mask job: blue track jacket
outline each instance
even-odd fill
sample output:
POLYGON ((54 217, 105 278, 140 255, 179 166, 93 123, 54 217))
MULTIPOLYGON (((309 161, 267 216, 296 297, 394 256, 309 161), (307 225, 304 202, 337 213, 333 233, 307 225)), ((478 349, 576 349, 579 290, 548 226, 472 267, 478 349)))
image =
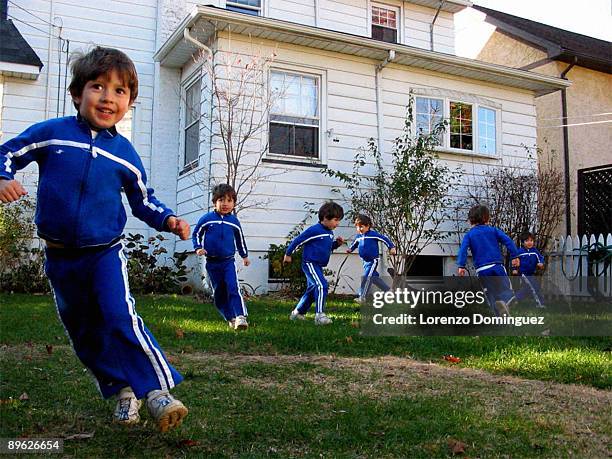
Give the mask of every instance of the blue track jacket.
POLYGON ((122 201, 121 190, 125 191, 134 216, 159 231, 165 230, 166 219, 174 213, 154 197, 153 190, 146 187, 146 176, 141 160, 130 142, 113 128, 99 132, 96 138, 92 138, 90 127, 83 119, 73 116, 48 120, 34 125, 18 136, 0 146, 0 179, 14 179, 14 173, 32 162, 37 162, 39 169, 39 175, 35 221, 40 238, 76 248, 105 245, 121 236, 126 222, 126 214, 122 201))
POLYGON ((202 216, 195 227, 192 236, 193 245, 195 250, 202 248, 206 250, 208 258, 216 258, 220 259, 233 258, 237 249, 242 258, 248 257, 248 250, 242 229, 239 220, 234 214, 222 215, 215 211, 211 211, 202 216))
POLYGON ((521 247, 518 251, 518 255, 520 262, 519 273, 527 275, 533 275, 536 271, 536 265, 539 263, 544 263, 544 258, 538 250, 534 247, 528 249, 521 247))
POLYGON ((512 258, 516 258, 518 254, 517 248, 513 241, 504 232, 497 228, 487 225, 476 225, 470 229, 463 239, 458 253, 457 264, 458 268, 465 268, 468 248, 471 250, 476 269, 491 264, 503 264, 503 260, 501 251, 499 247, 499 243, 503 243, 507 248, 512 258))
POLYGON ((305 230, 292 241, 287 248, 286 255, 290 256, 296 250, 303 245, 304 247, 302 258, 302 263, 313 263, 323 267, 328 264, 332 251, 340 246, 335 240, 333 231, 327 228, 319 222, 305 230))
POLYGON ((349 247, 349 251, 352 252, 359 246, 359 256, 364 260, 369 262, 379 257, 379 241, 382 242, 390 249, 395 247, 391 240, 387 237, 371 229, 364 234, 356 234, 353 244, 349 247))

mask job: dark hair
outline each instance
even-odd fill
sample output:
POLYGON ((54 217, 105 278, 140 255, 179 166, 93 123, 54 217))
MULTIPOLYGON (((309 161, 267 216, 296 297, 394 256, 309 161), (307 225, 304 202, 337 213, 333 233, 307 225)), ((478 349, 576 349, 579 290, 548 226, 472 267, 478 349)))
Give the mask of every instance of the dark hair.
MULTIPOLYGON (((136 69, 132 60, 124 53, 117 49, 97 46, 86 54, 78 52, 73 55, 73 59, 71 66, 72 79, 68 88, 72 97, 80 97, 87 82, 97 79, 100 75, 107 74, 115 70, 126 85, 130 90, 130 103, 136 99, 138 94, 138 77, 136 69)), ((79 111, 79 105, 73 100, 74 107, 79 111)))
POLYGON ((214 203, 225 196, 229 196, 235 203, 237 200, 237 193, 231 185, 227 184, 218 184, 213 188, 212 193, 212 202, 214 203))
POLYGON ((354 221, 355 224, 360 224, 369 227, 373 226, 372 225, 372 221, 370 217, 366 215, 362 214, 357 214, 354 221))
POLYGON ((526 241, 527 239, 531 239, 535 241, 535 239, 534 234, 528 231, 526 231, 521 233, 519 238, 521 242, 522 243, 526 241))
POLYGON ((488 207, 484 205, 476 205, 471 208, 469 212, 468 217, 469 222, 473 225, 478 224, 485 224, 489 221, 490 217, 490 213, 488 207))
POLYGON ((330 200, 321 206, 318 213, 319 221, 326 219, 330 220, 334 218, 342 219, 344 216, 344 211, 342 207, 338 204, 330 200))

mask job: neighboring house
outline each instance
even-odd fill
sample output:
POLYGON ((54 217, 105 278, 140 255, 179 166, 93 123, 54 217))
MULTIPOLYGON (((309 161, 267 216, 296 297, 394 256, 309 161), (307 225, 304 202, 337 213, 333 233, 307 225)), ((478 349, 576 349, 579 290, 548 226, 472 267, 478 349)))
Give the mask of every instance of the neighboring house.
MULTIPOLYGON (((496 28, 478 55, 477 59, 548 75, 565 77, 572 82, 571 87, 537 98, 536 103, 538 130, 537 140, 540 147, 546 144, 556 153, 555 162, 566 175, 566 189, 567 213, 558 233, 600 234, 612 233, 612 43, 557 28, 475 5, 474 9, 486 15, 480 17, 496 28)), ((547 161, 549 157, 545 156, 539 161, 547 161)))
MULTIPOLYGON (((269 139, 273 150, 267 153, 263 167, 283 172, 258 186, 256 196, 270 199, 265 208, 247 209, 240 216, 254 264, 240 274, 253 285, 268 288, 268 264, 264 257, 271 243, 281 243, 293 227, 303 219, 305 201, 318 205, 335 196, 331 189, 339 184, 320 172, 325 167, 349 171, 355 152, 374 136, 386 152, 403 126, 410 90, 416 95, 416 111, 423 130, 442 117, 452 120, 452 131, 445 134, 439 156, 451 166, 464 165, 466 183, 482 180, 488 166, 536 167, 523 146, 536 144, 536 97, 570 86, 559 78, 454 56, 453 14, 471 4, 462 0, 361 1, 348 0, 236 0, 205 6, 183 1, 141 0, 127 11, 123 2, 109 1, 106 10, 81 7, 75 0, 54 4, 41 0, 35 13, 51 22, 55 16, 63 19, 62 37, 71 39, 70 50, 91 42, 122 48, 135 60, 141 79, 141 92, 132 120, 132 140, 140 152, 158 196, 193 224, 208 207, 209 190, 197 184, 199 174, 209 174, 212 182, 222 179, 223 148, 218 140, 209 139, 205 115, 213 111, 209 86, 199 58, 203 45, 211 49, 216 60, 230 53, 241 53, 246 63, 256 49, 267 55, 276 54, 267 74, 268 81, 286 81, 288 90, 273 114, 261 145, 269 139), (288 145, 278 141, 278 132, 291 132, 295 141, 288 145), (196 115, 188 108, 200 107, 196 115)), ((45 84, 57 91, 57 51, 52 38, 37 36, 38 49, 49 66, 49 72, 35 89, 15 82, 14 93, 43 105, 57 107, 53 89, 41 97, 45 84)), ((437 272, 451 272, 455 243, 431 246, 423 254, 438 259, 437 272)), ((19 132, 27 123, 17 100, 3 101, 3 110, 18 118, 4 134, 19 132)), ((352 275, 355 288, 360 269, 357 255, 351 255, 344 272, 352 275)), ((30 123, 57 114, 38 110, 26 119, 30 123)), ((353 235, 353 226, 348 220, 337 231, 345 237, 353 235)), ((190 243, 177 241, 176 250, 191 250, 190 243)), ((145 230, 133 218, 127 230, 145 230)), ((332 270, 346 255, 337 255, 332 260, 332 270)))

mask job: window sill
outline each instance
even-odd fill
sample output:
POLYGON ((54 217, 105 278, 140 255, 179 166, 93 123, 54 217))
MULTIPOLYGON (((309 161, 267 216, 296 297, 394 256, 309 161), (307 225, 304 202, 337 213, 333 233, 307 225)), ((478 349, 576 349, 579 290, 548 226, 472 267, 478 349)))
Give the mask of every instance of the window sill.
POLYGON ((181 171, 179 171, 179 177, 187 174, 195 170, 199 167, 199 161, 194 161, 190 163, 186 165, 185 165, 181 171))
POLYGON ((455 149, 447 147, 436 147, 435 150, 437 153, 441 153, 463 156, 468 156, 472 158, 476 158, 491 159, 500 160, 502 155, 496 154, 480 153, 472 151, 466 150, 455 149))
POLYGON ((272 158, 262 158, 262 163, 267 163, 287 165, 302 166, 310 168, 327 169, 327 165, 317 162, 312 161, 312 162, 297 160, 292 160, 272 158))

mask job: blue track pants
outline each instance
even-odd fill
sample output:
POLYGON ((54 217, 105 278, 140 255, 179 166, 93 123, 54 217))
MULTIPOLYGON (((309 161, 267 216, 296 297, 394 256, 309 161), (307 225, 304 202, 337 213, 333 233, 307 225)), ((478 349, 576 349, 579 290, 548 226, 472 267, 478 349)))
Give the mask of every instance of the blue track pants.
POLYGON ((368 261, 363 260, 363 270, 364 270, 359 291, 359 296, 362 300, 366 298, 372 284, 378 286, 382 291, 386 291, 390 290, 389 286, 381 279, 377 270, 379 263, 379 258, 375 258, 374 260, 368 261))
POLYGON ((477 273, 490 307, 496 316, 501 315, 495 304, 496 301, 503 301, 508 305, 514 298, 514 293, 507 273, 503 265, 499 264, 496 264, 491 267, 486 269, 478 269, 477 273))
POLYGON ((214 301, 215 305, 225 320, 229 321, 240 315, 247 316, 248 314, 247 308, 240 291, 234 258, 226 260, 218 261, 207 260, 206 268, 214 294, 214 301))
POLYGON ((306 276, 307 282, 307 288, 297 305, 296 308, 300 314, 305 314, 310 308, 313 302, 315 303, 315 313, 323 313, 325 308, 325 304, 328 292, 328 283, 323 274, 323 267, 319 265, 305 262, 306 263, 302 263, 302 269, 306 276))

